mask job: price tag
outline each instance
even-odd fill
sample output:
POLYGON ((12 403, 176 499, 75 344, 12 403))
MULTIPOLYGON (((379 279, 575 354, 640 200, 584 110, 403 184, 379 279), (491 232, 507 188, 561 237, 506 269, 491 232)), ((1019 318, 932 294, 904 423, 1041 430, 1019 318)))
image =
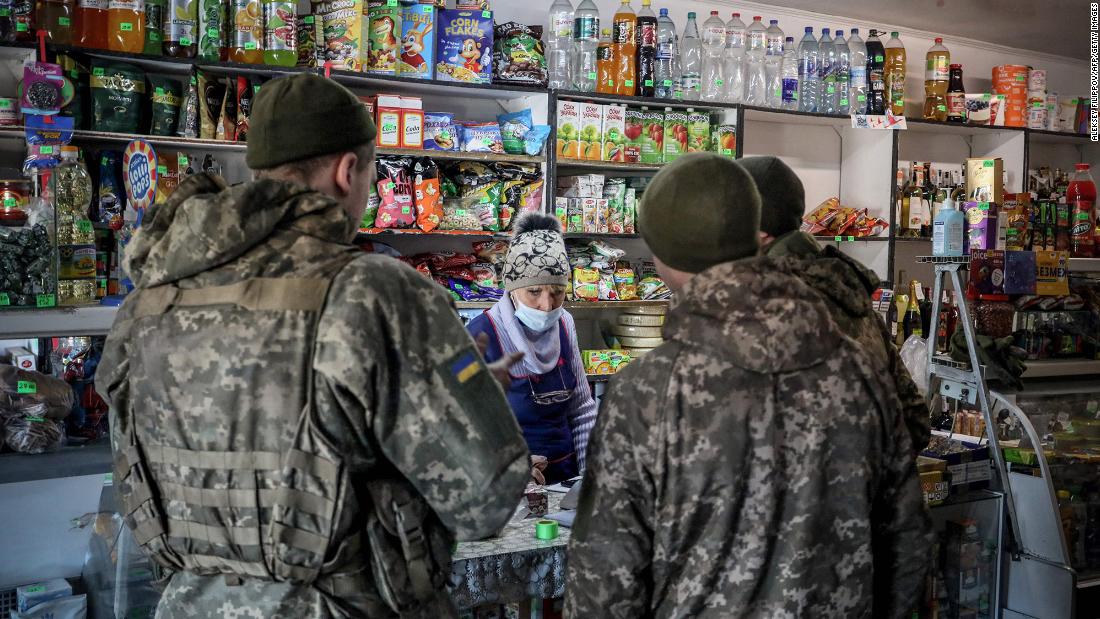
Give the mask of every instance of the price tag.
POLYGON ((17 201, 15 198, 7 197, 3 201, 3 206, 7 208, 13 208, 17 205, 17 201))
POLYGON ((247 50, 256 50, 257 46, 256 42, 250 41, 245 43, 244 48, 247 50))
POLYGON ((634 87, 634 80, 625 80, 624 85, 627 87, 634 87))
POLYGON ((882 62, 884 61, 884 57, 881 55, 876 55, 875 58, 875 62, 882 62))
POLYGON ((9 295, 6 293, 0 293, 0 306, 10 306, 11 304, 9 295))
POLYGON ((21 394, 33 394, 37 393, 37 386, 35 382, 31 381, 17 381, 17 392, 21 394))
POLYGON ((29 30, 28 24, 20 22, 16 24, 16 28, 17 32, 25 32, 29 30))
POLYGON ((411 212, 409 206, 403 206, 401 209, 401 213, 406 215, 410 213, 411 212))
POLYGON ((839 103, 841 107, 844 107, 849 105, 849 101, 847 98, 844 98, 840 99, 839 103))
MULTIPOLYGON (((213 38, 218 38, 219 34, 219 33, 218 29, 214 28, 209 28, 206 33, 208 37, 213 38)), ((307 16, 307 20, 309 19, 307 16)))
POLYGON ((467 215, 467 211, 464 209, 455 209, 455 213, 456 217, 464 217, 467 215))
POLYGON ((864 95, 858 95, 857 97, 857 101, 860 103, 862 103, 866 101, 866 96, 864 95))
POLYGON ((157 87, 155 90, 155 94, 158 96, 163 96, 164 94, 164 89, 161 87, 157 87))
POLYGON ((663 81, 663 86, 666 87, 672 87, 673 83, 673 81, 669 79, 667 79, 663 81))
POLYGON ((721 86, 724 84, 724 80, 720 79, 716 79, 715 81, 715 85, 717 86, 721 86))
POLYGON ((75 80, 79 78, 79 73, 76 69, 72 69, 69 74, 71 78, 75 80))
POLYGON ((983 162, 983 167, 987 168, 991 168, 995 166, 995 162, 992 160, 987 160, 983 162))
POLYGON ((131 32, 133 29, 133 24, 128 22, 124 22, 120 24, 120 30, 124 32, 131 32))
POLYGON ((798 101, 799 99, 799 93, 797 92, 792 92, 792 100, 794 101, 798 101))
POLYGON ((46 588, 44 585, 38 585, 26 588, 25 591, 28 593, 37 593, 44 592, 46 588))
POLYGON ((39 423, 46 421, 43 417, 39 416, 26 416, 25 419, 30 422, 34 422, 39 423))
POLYGON ((70 18, 66 17, 59 17, 58 20, 58 25, 67 27, 71 25, 71 23, 70 18))
POLYGON ((54 152, 54 147, 52 146, 41 146, 39 152, 42 154, 53 154, 54 152))
POLYGON ((14 105, 14 101, 10 99, 4 99, 0 101, 0 109, 11 109, 14 105))
POLYGON ((168 173, 168 169, 166 165, 158 165, 157 167, 157 171, 158 175, 165 175, 168 173))
POLYGON ((593 80, 597 79, 597 73, 595 72, 589 72, 587 75, 587 79, 593 80))
POLYGON ((177 164, 182 168, 186 168, 189 164, 189 157, 185 154, 179 154, 177 160, 177 164))
POLYGON ((937 110, 940 111, 946 111, 946 106, 944 105, 937 105, 937 110))
POLYGON ((398 6, 398 0, 387 0, 387 6, 390 7, 394 7, 398 6))
POLYGON ((730 156, 730 157, 734 156, 734 151, 731 149, 722 149, 722 154, 725 156, 730 156))
POLYGON ((392 180, 387 183, 387 189, 391 191, 395 189, 395 184, 392 180))
POLYGON ((482 17, 485 19, 491 19, 492 17, 492 12, 487 10, 482 12, 482 17))
POLYGON ((192 40, 188 38, 181 38, 180 41, 181 46, 187 47, 191 45, 192 44, 192 40))
POLYGON ((654 80, 650 79, 649 80, 645 80, 644 85, 647 87, 653 87, 654 85, 654 80))
POLYGON ((0 17, 7 17, 11 15, 11 10, 6 8, 4 9, 0 9, 0 17))
POLYGON ((36 296, 36 304, 38 308, 54 307, 56 303, 55 295, 51 294, 41 294, 36 296))
POLYGON ((150 40, 157 41, 162 41, 162 33, 158 31, 151 31, 146 34, 150 40))
POLYGON ((88 220, 79 220, 76 224, 78 231, 85 233, 92 233, 93 229, 92 223, 88 220))
POLYGON ((831 85, 829 85, 826 90, 828 94, 833 94, 837 91, 835 91, 835 87, 831 85))
POLYGON ((1023 75, 1020 75, 1016 76, 1016 81, 1020 82, 1024 82, 1027 80, 1027 76, 1023 75))
POLYGON ((683 92, 674 92, 674 99, 679 100, 683 100, 684 95, 683 92))
POLYGON ((101 67, 94 67, 92 73, 95 76, 100 77, 104 76, 105 72, 105 70, 101 67))
POLYGON ((303 20, 305 24, 313 24, 315 23, 315 19, 313 15, 306 15, 303 20))

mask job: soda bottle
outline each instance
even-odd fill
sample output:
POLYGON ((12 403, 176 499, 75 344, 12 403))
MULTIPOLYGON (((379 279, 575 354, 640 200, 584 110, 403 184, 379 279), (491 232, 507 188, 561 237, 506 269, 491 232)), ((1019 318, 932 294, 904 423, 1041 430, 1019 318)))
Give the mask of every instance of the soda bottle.
POLYGON ((794 43, 794 37, 786 37, 784 57, 782 64, 781 81, 781 109, 797 111, 799 106, 799 63, 798 50, 794 43))
POLYGON ((744 102, 750 105, 764 106, 767 99, 766 95, 767 83, 764 63, 767 49, 766 29, 762 23, 760 16, 754 16, 753 21, 749 26, 747 32, 747 39, 748 43, 746 51, 747 62, 746 77, 746 94, 744 102))
POLYGON ((622 0, 621 4, 614 17, 612 37, 614 70, 616 77, 616 87, 615 94, 629 96, 635 95, 637 88, 637 49, 636 36, 637 17, 630 4, 630 0, 622 0))
POLYGON ((867 55, 867 66, 868 88, 866 114, 879 115, 885 114, 887 101, 884 72, 885 62, 885 49, 878 37, 878 31, 871 28, 866 45, 867 55))
POLYGON ((812 33, 812 27, 807 26, 803 37, 799 44, 799 65, 798 69, 799 85, 799 110, 805 112, 817 112, 817 107, 818 76, 817 69, 819 58, 819 47, 816 39, 812 33))
POLYGON ((740 13, 735 12, 726 26, 727 41, 725 77, 727 87, 725 96, 726 100, 732 103, 739 103, 743 100, 745 92, 745 64, 746 26, 740 18, 740 13))
POLYGON ((965 122, 966 118, 965 99, 965 92, 962 79, 962 64, 950 64, 950 75, 948 88, 946 96, 947 106, 947 122, 965 122))
POLYGON ((1096 239, 1099 235, 1095 228, 1096 215, 1094 210, 1096 198, 1096 187, 1091 176, 1089 164, 1080 163, 1075 165, 1075 171, 1071 178, 1066 194, 1066 200, 1072 209, 1071 234, 1071 249, 1073 257, 1093 257, 1096 239))
POLYGON ((836 50, 828 28, 823 28, 819 44, 818 76, 820 87, 817 105, 817 112, 835 115, 838 101, 836 86, 836 50))
POLYGON ((673 21, 669 18, 667 8, 662 8, 659 13, 658 22, 658 39, 655 70, 655 97, 671 100, 680 85, 680 76, 677 70, 679 52, 678 39, 673 21))
POLYGON ((198 0, 169 0, 167 13, 164 20, 163 55, 180 58, 191 58, 196 55, 198 44, 198 34, 196 30, 198 23, 198 0))
POLYGON ((199 42, 198 55, 203 60, 211 62, 223 61, 227 60, 226 41, 226 12, 221 0, 199 0, 200 4, 198 15, 199 21, 199 42))
POLYGON ((234 62, 256 64, 262 64, 264 60, 262 41, 264 32, 263 27, 262 12, 260 0, 230 0, 228 21, 230 36, 228 48, 228 60, 234 62))
POLYGON ((264 0, 263 6, 264 20, 264 39, 263 43, 265 64, 291 67, 297 64, 297 2, 293 0, 264 0))
POLYGON ((73 146, 61 146, 61 161, 53 172, 50 182, 56 210, 58 259, 58 301, 60 305, 73 305, 91 303, 95 300, 96 280, 96 251, 93 227, 87 216, 92 196, 92 183, 88 171, 78 158, 79 150, 73 146))
POLYGON ((573 76, 573 87, 578 91, 591 92, 596 90, 598 79, 597 56, 597 49, 600 43, 600 26, 599 11, 592 0, 582 0, 574 13, 572 70, 573 76))
POLYGON ((651 8, 651 0, 642 0, 642 7, 638 14, 636 25, 637 71, 636 78, 638 82, 637 92, 640 96, 651 97, 655 96, 656 88, 656 66, 658 35, 658 20, 651 8))
POLYGON ((79 0, 77 7, 76 22, 76 31, 74 35, 74 44, 88 48, 105 49, 107 45, 107 0, 79 0))
POLYGON ((885 56, 885 66, 884 70, 886 82, 887 96, 893 114, 897 116, 904 115, 905 107, 906 52, 898 36, 898 32, 890 32, 891 37, 884 46, 885 56))
POLYGON ((614 48, 611 29, 603 28, 596 52, 597 77, 596 92, 606 94, 614 94, 617 89, 617 80, 615 72, 614 53, 614 48))
POLYGON ((549 81, 549 88, 563 90, 572 87, 571 50, 573 42, 574 10, 570 0, 555 0, 549 11, 549 22, 546 34, 546 43, 545 47, 549 81))
POLYGON ((682 66, 682 80, 683 100, 698 101, 701 95, 700 85, 702 66, 702 48, 697 25, 695 12, 689 12, 685 29, 681 42, 682 66))
POLYGON ((943 43, 943 38, 936 38, 935 43, 926 54, 925 99, 923 117, 929 120, 945 121, 947 117, 947 109, 946 94, 949 82, 950 53, 943 43))
POLYGON ((710 16, 703 24, 702 42, 703 48, 703 65, 701 81, 701 99, 710 102, 718 101, 724 98, 726 91, 724 75, 725 63, 724 55, 726 43, 726 25, 719 17, 718 11, 711 11, 710 16))
POLYGON ((146 45, 145 11, 145 0, 108 0, 108 50, 131 53, 142 53, 146 45))
POLYGON ((36 4, 36 14, 35 19, 38 29, 44 30, 48 41, 60 45, 71 45, 73 41, 73 31, 74 27, 73 20, 75 12, 74 0, 38 0, 36 4))
POLYGON ((849 101, 851 114, 866 114, 867 94, 867 54, 866 45, 860 36, 858 29, 852 29, 848 43, 849 51, 850 78, 849 101))
POLYGON ((765 57, 765 73, 767 86, 765 104, 769 107, 777 109, 781 107, 782 99, 782 80, 781 76, 784 48, 784 33, 778 26, 778 20, 773 19, 769 21, 769 26, 765 32, 765 42, 766 46, 765 57))
POLYGON ((143 53, 147 55, 161 56, 163 50, 163 46, 166 10, 166 0, 146 0, 145 4, 144 21, 145 36, 143 53))

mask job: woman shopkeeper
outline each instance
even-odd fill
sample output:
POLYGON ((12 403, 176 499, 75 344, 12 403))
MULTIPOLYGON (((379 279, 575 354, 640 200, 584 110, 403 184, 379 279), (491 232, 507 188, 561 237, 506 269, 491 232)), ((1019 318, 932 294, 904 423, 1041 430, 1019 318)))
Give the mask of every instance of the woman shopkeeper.
POLYGON ((506 295, 490 309, 470 322, 467 328, 476 339, 482 332, 489 336, 485 359, 491 363, 510 353, 523 352, 525 357, 510 368, 512 383, 507 396, 523 432, 532 456, 544 456, 548 461, 543 473, 546 483, 552 484, 583 473, 588 438, 596 418, 596 405, 585 377, 572 316, 562 308, 570 270, 560 225, 554 217, 531 212, 518 220, 503 271, 506 295))

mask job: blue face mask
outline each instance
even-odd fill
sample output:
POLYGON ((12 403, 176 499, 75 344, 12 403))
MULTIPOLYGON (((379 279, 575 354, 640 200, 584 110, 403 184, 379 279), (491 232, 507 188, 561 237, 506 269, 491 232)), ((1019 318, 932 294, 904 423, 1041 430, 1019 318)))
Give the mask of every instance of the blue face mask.
POLYGON ((546 331, 553 327, 560 319, 564 309, 560 307, 548 312, 541 311, 527 306, 517 301, 513 297, 512 301, 515 309, 514 313, 517 319, 529 329, 537 333, 541 333, 546 331))

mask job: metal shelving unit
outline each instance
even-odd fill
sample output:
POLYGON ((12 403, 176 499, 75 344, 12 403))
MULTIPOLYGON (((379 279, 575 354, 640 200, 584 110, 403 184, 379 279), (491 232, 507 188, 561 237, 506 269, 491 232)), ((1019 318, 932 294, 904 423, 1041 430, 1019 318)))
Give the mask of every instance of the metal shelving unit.
POLYGON ((94 305, 71 308, 31 309, 12 309, 0 311, 0 339, 17 339, 62 336, 102 336, 107 334, 116 317, 119 308, 111 306, 94 305))
POLYGON ((102 475, 112 472, 112 458, 109 440, 105 439, 81 446, 69 446, 53 452, 38 454, 0 453, 0 484, 28 482, 88 475, 102 475))

